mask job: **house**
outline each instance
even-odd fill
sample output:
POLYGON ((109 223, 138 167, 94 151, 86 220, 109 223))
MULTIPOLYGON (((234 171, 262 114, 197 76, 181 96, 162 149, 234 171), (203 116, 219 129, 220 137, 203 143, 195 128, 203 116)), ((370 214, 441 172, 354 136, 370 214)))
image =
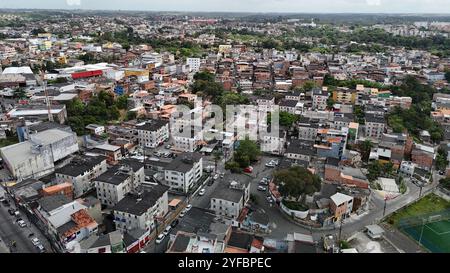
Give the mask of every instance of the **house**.
POLYGON ((353 197, 340 193, 336 193, 329 198, 331 199, 330 206, 330 210, 332 213, 335 221, 339 221, 342 218, 346 219, 345 218, 349 217, 351 212, 352 212, 353 206, 353 197))
POLYGON ((89 130, 92 135, 94 135, 101 136, 105 131, 105 126, 96 124, 90 124, 86 126, 85 129, 89 130))
POLYGON ((247 233, 243 232, 233 231, 231 234, 226 246, 224 253, 250 253, 250 251, 252 247, 252 243, 255 238, 254 235, 247 233))
POLYGON ((86 193, 95 188, 94 185, 93 180, 100 175, 107 171, 107 165, 105 156, 87 156, 83 157, 79 157, 75 158, 67 165, 54 171, 57 183, 69 182, 73 185, 74 193, 75 198, 79 197, 86 193))
POLYGON ((249 200, 250 196, 250 182, 247 176, 240 175, 239 177, 234 176, 227 178, 228 182, 222 182, 217 186, 216 190, 212 193, 210 203, 210 209, 216 213, 217 215, 232 219, 237 219, 243 209, 249 200), (234 178, 240 178, 238 179, 232 179, 234 178))
POLYGON ((312 157, 316 155, 316 153, 314 147, 314 142, 310 141, 294 139, 293 139, 288 142, 288 145, 285 153, 285 157, 292 160, 297 161, 307 161, 307 162, 311 161, 312 157))
POLYGON ((189 233, 178 231, 174 240, 169 247, 166 253, 223 253, 225 248, 224 242, 220 241, 217 236, 213 234, 207 233, 198 232, 197 234, 193 233, 189 233))
POLYGON ((117 230, 107 234, 93 235, 83 240, 79 243, 80 247, 80 253, 124 253, 125 249, 124 248, 123 235, 117 230))
POLYGON ((315 140, 317 136, 320 125, 318 122, 313 122, 313 121, 309 119, 301 118, 299 122, 297 123, 297 127, 299 134, 299 139, 304 140, 315 140))
POLYGON ((72 201, 64 195, 58 194, 60 195, 54 195, 42 197, 38 202, 38 206, 35 212, 38 217, 46 226, 49 233, 57 237, 59 241, 65 245, 66 244, 73 240, 80 241, 97 232, 98 225, 92 217, 86 212, 86 207, 76 201, 72 201))
POLYGON ((117 164, 118 162, 122 157, 122 151, 120 146, 111 145, 106 143, 105 144, 97 145, 92 151, 97 154, 106 156, 106 160, 108 164, 113 165, 117 164))
POLYGON ((75 153, 79 150, 76 134, 58 129, 51 129, 30 135, 30 140, 16 144, 1 148, 0 151, 4 166, 11 172, 12 176, 16 177, 18 181, 31 177, 38 178, 46 175, 54 171, 55 163, 60 161, 75 153))
POLYGON ((203 160, 201 154, 197 153, 182 153, 175 158, 172 162, 165 167, 164 174, 164 179, 163 183, 168 186, 172 190, 185 193, 188 193, 191 188, 199 181, 203 174, 203 160))
POLYGON ((165 120, 150 120, 145 123, 137 125, 136 130, 138 134, 138 139, 140 147, 149 148, 155 148, 162 144, 165 140, 166 142, 169 138, 169 122, 165 120))
POLYGON ((413 163, 417 164, 420 168, 423 168, 427 170, 431 170, 433 165, 434 160, 436 155, 435 152, 435 148, 431 146, 420 144, 414 144, 411 154, 411 158, 413 163))
POLYGON ((297 106, 299 103, 299 101, 293 100, 284 100, 279 103, 279 107, 280 111, 287 112, 291 114, 296 114, 297 112, 297 106))
POLYGON ((286 241, 288 245, 288 253, 317 253, 317 250, 312 236, 310 235, 299 233, 295 233, 291 234, 287 234, 286 241))
POLYGON ((149 230, 154 228, 155 216, 164 217, 168 212, 168 191, 169 187, 162 185, 157 185, 149 189, 148 189, 135 193, 129 193, 112 208, 116 228, 124 232, 135 229, 149 230))
POLYGON ((369 189, 369 182, 366 176, 362 173, 360 169, 342 166, 340 166, 340 160, 333 158, 327 158, 325 165, 325 173, 324 177, 325 181, 327 181, 332 183, 336 183, 351 187, 356 187, 364 189, 369 189))
POLYGON ((73 187, 71 183, 65 182, 66 183, 57 184, 52 186, 46 187, 42 189, 42 195, 45 196, 49 196, 53 195, 62 194, 69 198, 71 201, 73 198, 73 187))

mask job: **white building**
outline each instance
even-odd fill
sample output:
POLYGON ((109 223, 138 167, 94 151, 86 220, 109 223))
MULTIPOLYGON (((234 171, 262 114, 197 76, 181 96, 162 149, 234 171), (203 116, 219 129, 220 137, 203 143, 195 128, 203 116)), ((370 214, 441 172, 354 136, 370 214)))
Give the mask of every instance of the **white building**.
POLYGON ((28 178, 38 178, 46 175, 54 171, 55 163, 65 158, 79 150, 76 134, 72 132, 68 132, 60 129, 51 129, 30 135, 30 140, 5 147, 0 149, 1 156, 5 165, 14 177, 16 177, 18 181, 28 178))
POLYGON ((381 139, 382 136, 385 130, 386 124, 386 123, 383 117, 379 116, 371 115, 367 114, 365 120, 365 136, 369 138, 377 139, 381 139))
POLYGON ((139 124, 136 128, 138 135, 138 140, 141 147, 151 148, 155 148, 165 141, 169 140, 169 122, 162 120, 150 120, 145 123, 139 124))
POLYGON ((90 190, 95 188, 93 180, 100 175, 106 172, 107 168, 106 157, 102 156, 91 157, 87 156, 88 157, 78 158, 73 160, 67 165, 63 167, 56 170, 55 173, 57 183, 69 182, 73 185, 74 193, 74 197, 76 198, 84 194, 90 190))
POLYGON ((199 181, 203 174, 203 162, 201 154, 195 153, 183 153, 176 158, 165 168, 164 175, 164 183, 168 186, 173 190, 181 192, 186 193, 193 187, 195 183, 199 181))
POLYGON ((190 71, 193 72, 198 72, 200 70, 201 60, 200 58, 187 58, 186 61, 187 65, 189 65, 190 71))
POLYGON ((110 169, 95 179, 95 186, 97 194, 97 198, 101 201, 102 205, 105 205, 109 207, 113 207, 121 200, 130 192, 134 189, 133 182, 133 175, 127 170, 122 170, 119 165, 110 169))
POLYGON ((329 95, 329 93, 325 91, 319 89, 315 89, 312 94, 312 98, 313 104, 312 102, 313 109, 320 110, 325 110, 327 107, 327 102, 329 95))
POLYGON ((242 209, 247 203, 250 197, 250 183, 247 177, 240 177, 240 178, 227 183, 225 182, 221 182, 211 196, 210 209, 214 211, 217 215, 222 216, 233 219, 237 219, 242 209))
POLYGON ((123 232, 135 229, 150 230, 154 228, 155 216, 164 217, 168 212, 168 189, 169 187, 161 185, 157 185, 150 190, 139 193, 130 193, 123 198, 113 209, 114 221, 117 229, 123 232))

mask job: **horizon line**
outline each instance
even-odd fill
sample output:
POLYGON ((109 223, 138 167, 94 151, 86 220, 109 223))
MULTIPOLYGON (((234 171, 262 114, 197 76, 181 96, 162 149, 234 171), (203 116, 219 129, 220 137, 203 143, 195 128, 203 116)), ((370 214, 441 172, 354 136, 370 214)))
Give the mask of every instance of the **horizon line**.
POLYGON ((360 11, 350 12, 299 12, 265 11, 267 12, 259 11, 202 11, 188 10, 184 11, 178 10, 143 10, 121 9, 94 9, 72 8, 0 8, 0 10, 21 11, 71 11, 69 12, 80 11, 84 12, 86 11, 109 12, 134 12, 143 13, 147 12, 162 13, 218 13, 241 14, 275 14, 298 15, 304 15, 315 14, 324 15, 328 14, 347 15, 410 15, 423 15, 446 16, 450 16, 450 12, 446 13, 426 12, 364 12, 360 11))

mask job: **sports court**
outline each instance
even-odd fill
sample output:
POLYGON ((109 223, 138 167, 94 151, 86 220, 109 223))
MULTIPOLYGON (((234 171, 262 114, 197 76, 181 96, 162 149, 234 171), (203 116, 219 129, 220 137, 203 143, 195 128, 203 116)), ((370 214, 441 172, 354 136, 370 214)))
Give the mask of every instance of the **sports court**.
POLYGON ((410 226, 406 226, 401 229, 403 232, 415 240, 423 246, 429 250, 434 253, 450 253, 450 219, 440 220, 440 217, 435 220, 426 220, 421 224, 410 226))

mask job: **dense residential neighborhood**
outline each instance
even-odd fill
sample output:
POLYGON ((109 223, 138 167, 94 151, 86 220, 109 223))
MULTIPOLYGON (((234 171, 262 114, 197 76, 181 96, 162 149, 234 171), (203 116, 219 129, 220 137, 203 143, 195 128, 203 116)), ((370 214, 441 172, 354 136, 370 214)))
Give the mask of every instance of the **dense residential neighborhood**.
POLYGON ((320 15, 246 16, 236 15, 127 12, 39 11, 4 10, 0 14, 0 183, 0 252, 113 253, 361 253, 450 252, 449 226, 450 190, 450 18, 400 17, 396 19, 380 16, 376 24, 355 19, 320 15), (431 233, 438 223, 443 233, 431 233))

